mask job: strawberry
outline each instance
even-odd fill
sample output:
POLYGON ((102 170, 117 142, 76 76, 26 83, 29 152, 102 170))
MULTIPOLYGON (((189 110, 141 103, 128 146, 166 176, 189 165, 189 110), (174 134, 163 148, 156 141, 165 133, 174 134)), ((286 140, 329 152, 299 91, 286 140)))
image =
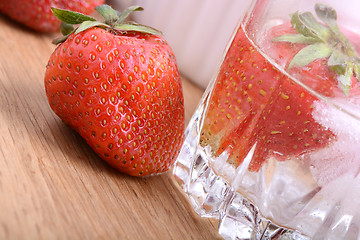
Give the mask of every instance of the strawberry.
POLYGON ((138 176, 154 175, 168 170, 174 162, 179 152, 184 136, 184 107, 181 80, 174 55, 169 45, 154 29, 145 26, 127 23, 123 21, 132 11, 143 10, 135 6, 127 9, 122 13, 117 12, 107 5, 102 5, 95 8, 105 19, 105 23, 100 22, 88 16, 81 14, 59 9, 53 9, 55 15, 63 21, 73 24, 81 23, 78 27, 65 36, 56 41, 60 43, 51 56, 47 65, 45 76, 45 89, 51 108, 61 119, 79 133, 101 158, 120 171, 129 175, 138 176))
POLYGON ((336 24, 336 15, 334 10, 325 5, 317 4, 315 8, 318 16, 324 23, 318 22, 310 12, 292 14, 291 24, 287 23, 274 27, 268 31, 262 44, 266 49, 268 56, 276 60, 277 64, 286 68, 288 75, 280 71, 257 49, 247 37, 241 26, 234 37, 219 71, 213 90, 208 101, 208 108, 202 129, 200 142, 203 147, 210 146, 215 156, 225 153, 229 154, 229 162, 237 166, 242 163, 245 157, 254 149, 249 166, 249 170, 257 172, 270 157, 274 157, 278 160, 282 161, 321 149, 336 140, 336 136, 329 130, 323 127, 312 118, 313 102, 318 101, 318 97, 345 97, 359 90, 358 80, 360 65, 360 60, 351 44, 340 31, 336 24), (302 80, 300 84, 289 78, 288 74, 302 80), (313 89, 312 93, 305 89, 313 89))
POLYGON ((55 32, 59 30, 60 22, 51 12, 51 7, 63 8, 68 9, 86 14, 91 14, 96 6, 104 3, 104 0, 43 0, 39 1, 35 0, 7 0, 5 1, 0 1, 0 12, 19 22, 32 29, 39 32, 55 32))

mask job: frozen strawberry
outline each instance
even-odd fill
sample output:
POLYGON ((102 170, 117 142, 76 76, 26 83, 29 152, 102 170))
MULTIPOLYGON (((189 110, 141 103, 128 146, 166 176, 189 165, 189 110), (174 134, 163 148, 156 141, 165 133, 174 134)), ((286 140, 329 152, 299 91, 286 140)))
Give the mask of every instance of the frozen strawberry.
POLYGON ((295 157, 323 148, 336 139, 335 135, 329 130, 323 127, 312 118, 313 103, 320 98, 327 97, 347 96, 353 92, 359 91, 358 77, 360 68, 358 55, 350 42, 340 31, 336 24, 336 15, 334 10, 324 5, 316 4, 316 13, 322 22, 318 22, 310 12, 292 14, 291 24, 287 23, 274 27, 268 31, 262 43, 266 48, 267 54, 276 62, 270 62, 247 37, 243 29, 239 28, 226 55, 222 65, 209 101, 208 111, 202 129, 201 143, 204 147, 209 145, 216 157, 226 151, 229 155, 229 161, 235 165, 240 165, 254 146, 254 150, 249 169, 253 171, 258 171, 267 159, 272 156, 281 161, 295 157), (282 66, 288 74, 278 70, 275 66, 282 66))

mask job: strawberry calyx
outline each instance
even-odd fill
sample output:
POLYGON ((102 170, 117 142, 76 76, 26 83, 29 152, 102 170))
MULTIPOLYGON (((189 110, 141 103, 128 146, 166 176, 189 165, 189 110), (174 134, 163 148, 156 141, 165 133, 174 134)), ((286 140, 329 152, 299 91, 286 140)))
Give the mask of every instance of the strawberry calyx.
POLYGON ((53 13, 58 19, 62 21, 61 28, 62 37, 58 38, 53 41, 54 44, 58 44, 64 42, 72 33, 77 34, 83 31, 93 27, 98 27, 106 29, 114 33, 125 33, 129 31, 134 31, 156 35, 161 35, 161 32, 151 27, 143 25, 133 22, 127 22, 125 21, 132 12, 145 10, 139 6, 131 6, 127 8, 122 12, 115 10, 110 6, 106 4, 96 6, 95 10, 105 19, 102 21, 100 21, 95 18, 78 12, 52 7, 51 9, 53 13), (77 25, 76 29, 73 25, 77 25))
POLYGON ((345 35, 341 31, 337 23, 337 13, 333 8, 324 4, 315 4, 315 10, 316 16, 323 22, 319 22, 311 12, 307 12, 299 13, 298 11, 291 15, 291 24, 298 34, 287 34, 279 36, 273 39, 272 41, 305 44, 307 45, 298 52, 289 63, 287 69, 289 70, 294 67, 303 67, 318 59, 327 58, 327 65, 337 73, 337 80, 343 93, 348 96, 351 88, 353 75, 360 83, 360 58, 354 47, 345 35))

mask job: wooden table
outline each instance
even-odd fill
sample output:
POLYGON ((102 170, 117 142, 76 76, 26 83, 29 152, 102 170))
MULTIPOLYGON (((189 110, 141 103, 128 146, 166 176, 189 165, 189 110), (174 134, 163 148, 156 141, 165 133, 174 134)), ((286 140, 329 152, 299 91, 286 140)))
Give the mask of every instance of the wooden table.
MULTIPOLYGON (((146 239, 219 239, 216 220, 201 218, 193 211, 186 197, 175 182, 171 172, 151 178, 135 178, 124 175, 114 170, 98 157, 84 141, 51 111, 44 90, 43 79, 46 63, 55 46, 50 43, 53 36, 37 34, 27 30, 0 15, 0 239, 146 239)), ((187 123, 203 91, 183 78, 187 123)))

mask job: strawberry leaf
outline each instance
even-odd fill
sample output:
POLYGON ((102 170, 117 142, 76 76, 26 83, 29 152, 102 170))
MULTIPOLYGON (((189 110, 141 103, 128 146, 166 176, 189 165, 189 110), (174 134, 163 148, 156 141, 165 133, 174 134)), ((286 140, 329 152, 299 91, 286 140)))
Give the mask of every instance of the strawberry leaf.
POLYGON ((317 38, 305 36, 301 34, 285 34, 287 35, 282 35, 277 37, 273 39, 273 41, 282 42, 299 43, 308 44, 312 44, 317 42, 321 42, 321 40, 317 38))
POLYGON ((75 34, 77 34, 81 32, 90 28, 99 26, 104 27, 110 27, 110 26, 104 23, 97 21, 85 21, 81 24, 80 24, 78 28, 76 29, 75 34))
POLYGON ((299 14, 299 12, 295 12, 295 13, 291 15, 291 23, 297 31, 298 32, 304 36, 308 37, 317 38, 317 36, 309 29, 304 24, 301 20, 299 14))
POLYGON ((308 12, 302 13, 300 14, 297 12, 292 15, 291 22, 297 31, 301 34, 305 36, 310 37, 321 39, 323 42, 329 36, 330 32, 330 30, 323 25, 319 23, 313 15, 312 13, 308 12))
POLYGON ((131 6, 129 7, 122 12, 120 13, 118 17, 119 17, 117 24, 118 22, 118 24, 124 22, 127 17, 133 12, 136 11, 140 11, 145 10, 142 7, 138 6, 131 6))
POLYGON ((89 16, 76 12, 63 9, 56 8, 52 7, 51 9, 54 15, 60 20, 68 24, 79 24, 85 21, 95 21, 97 20, 89 16))
POLYGON ((339 51, 338 50, 334 50, 328 60, 328 65, 332 67, 333 66, 341 65, 345 65, 346 64, 346 60, 345 59, 344 54, 343 54, 339 51))
POLYGON ((324 43, 314 43, 316 44, 309 45, 300 50, 295 56, 290 63, 288 67, 288 69, 290 69, 295 66, 298 67, 302 67, 307 65, 317 59, 329 57, 331 55, 332 51, 331 47, 324 43))
POLYGON ((123 23, 121 24, 119 24, 113 27, 116 29, 122 31, 137 31, 145 33, 147 33, 155 35, 159 35, 163 34, 159 31, 155 29, 144 25, 137 24, 131 23, 133 24, 123 23))
POLYGON ((117 22, 119 17, 117 16, 120 14, 119 12, 115 10, 111 7, 109 5, 103 4, 104 5, 100 5, 96 7, 95 6, 95 10, 100 13, 103 17, 105 21, 105 23, 111 26, 112 26, 117 22))
POLYGON ((338 30, 336 20, 337 22, 337 14, 335 10, 331 7, 324 4, 319 4, 318 2, 315 6, 315 11, 320 20, 321 20, 325 23, 331 28, 336 27, 338 30))
POLYGON ((360 82, 360 63, 354 63, 354 73, 359 82, 360 82))
POLYGON ((346 60, 344 54, 337 50, 334 50, 329 58, 327 63, 329 67, 330 67, 339 75, 344 75, 346 71, 347 66, 346 65, 346 60))
POLYGON ((352 77, 354 69, 353 70, 353 65, 351 62, 347 62, 346 67, 345 74, 341 75, 338 76, 338 80, 342 90, 346 97, 347 95, 348 97, 351 86, 352 78, 352 77))
POLYGON ((74 31, 74 28, 72 24, 68 24, 63 22, 61 22, 60 26, 60 30, 63 35, 67 35, 74 31))

